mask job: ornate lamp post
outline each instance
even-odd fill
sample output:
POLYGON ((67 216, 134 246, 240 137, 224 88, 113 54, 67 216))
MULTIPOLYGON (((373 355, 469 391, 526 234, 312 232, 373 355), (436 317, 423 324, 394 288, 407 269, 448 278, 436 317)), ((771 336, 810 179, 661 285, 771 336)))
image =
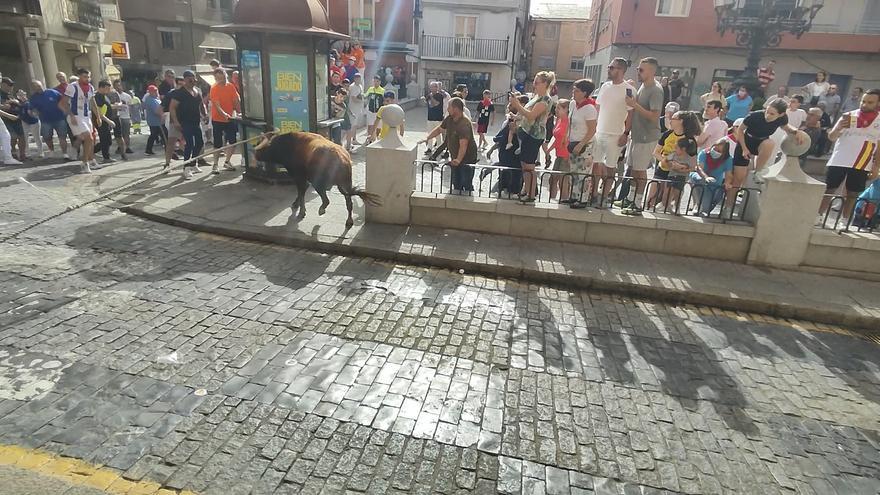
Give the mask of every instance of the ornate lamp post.
POLYGON ((717 22, 717 29, 722 36, 728 31, 736 32, 736 45, 749 48, 747 65, 743 73, 735 83, 753 90, 758 87, 757 73, 763 49, 767 47, 775 47, 779 45, 784 33, 790 33, 799 38, 811 28, 813 19, 824 4, 824 0, 714 0, 717 22))

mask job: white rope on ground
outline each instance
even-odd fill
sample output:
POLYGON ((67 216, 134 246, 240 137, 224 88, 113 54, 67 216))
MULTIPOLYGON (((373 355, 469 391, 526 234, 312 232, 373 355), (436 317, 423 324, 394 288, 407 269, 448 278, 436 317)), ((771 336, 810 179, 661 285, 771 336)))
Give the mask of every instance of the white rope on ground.
MULTIPOLYGON (((36 227, 68 213, 88 205, 108 198, 130 188, 145 182, 168 174, 170 170, 169 171, 163 170, 148 176, 140 178, 109 191, 89 200, 72 205, 68 205, 65 210, 43 218, 32 223, 16 231, 6 235, 0 238, 0 243, 5 243, 36 227)), ((182 168, 192 163, 226 149, 241 145, 256 139, 260 139, 271 133, 266 132, 256 136, 223 146, 189 159, 180 164, 182 168)), ((46 192, 25 180, 24 182, 39 190, 48 196, 53 197, 46 192)))

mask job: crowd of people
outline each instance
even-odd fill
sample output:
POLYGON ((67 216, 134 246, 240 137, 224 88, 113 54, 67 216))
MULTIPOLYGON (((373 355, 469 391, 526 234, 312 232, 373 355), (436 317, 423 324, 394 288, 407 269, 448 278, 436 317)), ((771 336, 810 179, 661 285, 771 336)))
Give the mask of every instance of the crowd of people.
MULTIPOLYGON (((589 79, 574 81, 570 100, 555 94, 555 74, 544 70, 534 77, 531 94, 510 93, 505 119, 485 157, 491 161, 493 152, 499 152, 494 165, 502 168, 496 190, 514 195, 523 205, 535 202, 541 167, 562 173, 549 176, 549 196, 574 208, 603 205, 605 201, 631 215, 661 206, 677 213, 685 184, 690 184, 695 192, 695 209, 705 216, 724 201, 730 210, 751 172, 755 183, 762 183, 762 172, 779 157, 782 142, 789 136, 800 145, 805 132, 812 144, 805 155, 828 156, 826 180, 829 195, 844 187, 847 199, 844 216, 850 215, 856 198, 878 174, 880 158, 880 120, 876 119, 880 90, 855 88, 847 100, 840 99, 837 86, 828 82, 826 73, 818 72, 816 79, 791 95, 785 87, 765 98, 763 94, 775 76, 772 62, 758 72, 760 84, 754 99, 747 87, 738 87, 730 94, 718 83, 713 83, 710 91, 700 97, 702 111, 685 111, 670 93, 670 84, 658 78, 659 60, 646 56, 636 67, 639 83, 625 76, 631 65, 624 58, 616 58, 607 66, 607 80, 598 87, 589 79)), ((440 148, 452 169, 451 188, 464 194, 473 191, 474 166, 480 160, 478 151, 489 145, 484 136, 495 113, 485 108, 492 102, 480 103, 476 124, 471 119, 460 88, 450 95, 439 82, 430 82, 426 99, 429 134, 421 143, 427 144, 426 156, 436 160, 440 148)), ((479 180, 492 173, 490 169, 482 169, 479 180)), ((674 86, 680 94, 683 84, 674 86)))
POLYGON ((103 79, 94 82, 88 69, 78 69, 70 79, 63 71, 56 74, 57 85, 47 89, 39 79, 30 82, 30 94, 21 89, 15 91, 15 83, 11 78, 0 75, 0 114, 5 124, 0 131, 0 158, 5 165, 18 165, 32 158, 28 156, 30 140, 34 141, 38 158, 52 157, 67 161, 80 160, 82 174, 115 162, 114 155, 125 161, 134 152, 131 147, 131 134, 142 134, 142 123, 149 133, 144 154, 154 156, 156 146, 164 147, 164 172, 170 172, 172 160, 184 160, 183 178, 190 179, 209 163, 202 157, 206 140, 212 141, 214 148, 212 174, 220 174, 219 161, 225 149, 224 169, 235 170, 230 160, 235 149, 229 145, 236 142, 238 125, 234 121, 240 114, 240 88, 235 72, 230 73, 214 59, 210 64, 215 83, 210 86, 188 69, 178 78, 173 70, 165 71, 163 79, 147 85, 141 98, 120 80, 103 79))

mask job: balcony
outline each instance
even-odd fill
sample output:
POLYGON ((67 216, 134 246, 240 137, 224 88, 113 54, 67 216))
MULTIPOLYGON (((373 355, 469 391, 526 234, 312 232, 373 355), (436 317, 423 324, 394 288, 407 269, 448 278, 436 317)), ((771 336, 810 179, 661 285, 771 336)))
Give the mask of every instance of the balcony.
POLYGON ((494 63, 507 63, 510 39, 478 39, 431 35, 423 34, 420 54, 423 59, 454 60, 461 60, 494 63))
POLYGON ((104 24, 100 6, 95 0, 62 0, 61 5, 65 25, 72 28, 90 31, 97 29, 104 29, 104 24))

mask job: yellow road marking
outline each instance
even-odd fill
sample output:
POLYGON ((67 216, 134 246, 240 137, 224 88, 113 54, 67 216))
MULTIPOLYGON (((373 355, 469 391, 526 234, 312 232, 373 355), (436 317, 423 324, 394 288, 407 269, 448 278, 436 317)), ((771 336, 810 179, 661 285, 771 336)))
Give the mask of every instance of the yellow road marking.
POLYGON ((111 469, 91 464, 77 459, 58 456, 41 450, 25 448, 13 445, 0 444, 0 465, 12 465, 35 473, 59 478, 71 484, 79 486, 86 486, 99 489, 114 495, 197 495, 188 490, 180 491, 163 487, 159 484, 151 481, 136 481, 123 479, 119 473, 111 469))

